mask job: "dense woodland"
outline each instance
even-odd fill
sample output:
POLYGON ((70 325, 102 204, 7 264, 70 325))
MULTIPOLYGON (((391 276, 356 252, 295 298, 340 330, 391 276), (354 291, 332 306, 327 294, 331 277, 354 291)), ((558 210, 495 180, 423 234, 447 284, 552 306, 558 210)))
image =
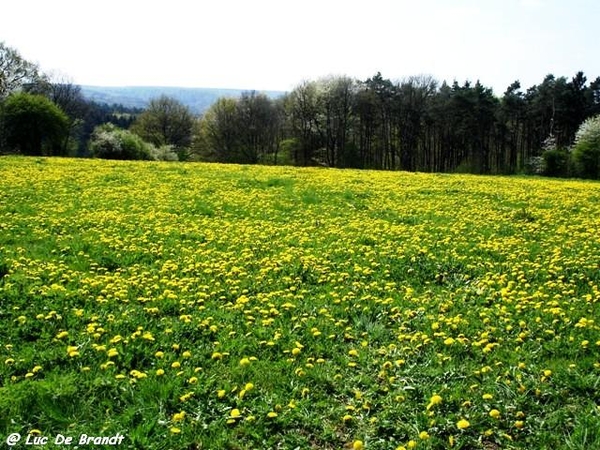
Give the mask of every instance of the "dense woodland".
MULTIPOLYGON (((586 119, 600 114, 600 77, 590 82, 581 71, 570 78, 548 75, 537 85, 524 89, 517 80, 500 96, 480 82, 440 82, 427 75, 395 81, 385 78, 379 73, 364 81, 338 76, 303 82, 290 92, 274 99, 262 93, 247 92, 238 97, 221 97, 200 116, 194 115, 187 106, 166 96, 153 99, 144 110, 97 104, 84 98, 79 87, 62 79, 57 80, 40 73, 36 66, 24 61, 16 51, 1 44, 0 50, 0 148, 5 153, 87 156, 127 159, 201 160, 237 163, 285 164, 418 171, 488 173, 494 174, 535 173, 563 176, 574 174, 570 153, 578 130, 586 119), (47 112, 56 107, 47 119, 32 119, 33 110, 47 112)), ((596 168, 583 176, 598 177, 596 168)))

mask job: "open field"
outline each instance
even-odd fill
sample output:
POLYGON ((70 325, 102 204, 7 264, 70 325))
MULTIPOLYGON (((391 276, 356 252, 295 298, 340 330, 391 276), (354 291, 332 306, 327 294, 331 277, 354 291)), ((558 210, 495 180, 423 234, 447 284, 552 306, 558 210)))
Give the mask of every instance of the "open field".
POLYGON ((0 440, 11 434, 126 436, 119 448, 227 449, 390 449, 403 448, 430 449, 600 449, 600 183, 559 180, 195 164, 120 162, 116 161, 0 158, 0 440))

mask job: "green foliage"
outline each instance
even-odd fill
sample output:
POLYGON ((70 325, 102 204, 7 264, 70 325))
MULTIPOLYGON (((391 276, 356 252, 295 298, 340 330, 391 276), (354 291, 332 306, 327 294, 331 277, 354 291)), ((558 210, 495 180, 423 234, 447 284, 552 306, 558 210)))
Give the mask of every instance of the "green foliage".
POLYGON ((62 110, 51 101, 43 96, 24 93, 17 93, 9 96, 4 102, 2 109, 3 140, 7 151, 31 155, 60 155, 64 154, 63 146, 64 140, 68 135, 68 119, 62 110))
POLYGON ((38 71, 38 67, 34 64, 24 59, 16 49, 7 46, 2 42, 0 42, 0 99, 4 98, 20 89, 25 85, 36 84, 44 78, 38 71))
POLYGON ((545 151, 542 155, 544 162, 544 175, 555 177, 565 177, 569 176, 570 158, 569 152, 565 149, 552 149, 545 151))
POLYGON ((277 164, 280 137, 283 118, 278 105, 265 95, 254 92, 243 93, 239 99, 227 98, 222 98, 213 104, 204 115, 199 125, 199 132, 194 146, 197 154, 201 155, 203 159, 221 162, 277 164))
POLYGON ((580 177, 598 179, 600 176, 600 115, 588 119, 582 124, 577 132, 575 144, 573 150, 573 157, 577 173, 580 177))
POLYGON ((188 107, 176 100, 163 95, 150 101, 148 108, 139 116, 130 129, 146 141, 158 147, 166 145, 172 146, 179 156, 180 161, 187 159, 188 152, 192 139, 192 131, 194 123, 194 118, 188 107))
POLYGON ((139 136, 129 131, 118 128, 111 124, 106 124, 97 127, 94 131, 89 142, 89 147, 91 155, 98 158, 106 159, 129 160, 149 160, 154 159, 155 149, 152 145, 146 142, 139 136))

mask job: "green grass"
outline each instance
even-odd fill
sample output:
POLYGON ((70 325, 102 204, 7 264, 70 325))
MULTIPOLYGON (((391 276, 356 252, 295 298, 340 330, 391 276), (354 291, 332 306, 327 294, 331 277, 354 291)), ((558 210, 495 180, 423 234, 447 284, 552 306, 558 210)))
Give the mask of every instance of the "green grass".
POLYGON ((358 440, 368 449, 545 449, 600 449, 600 314, 597 307, 600 299, 600 183, 520 177, 491 177, 199 164, 149 163, 8 157, 0 159, 0 406, 0 439, 12 433, 79 436, 126 435, 121 448, 234 449, 335 449, 359 447, 358 440), (461 419, 470 422, 466 429, 457 428, 461 419))

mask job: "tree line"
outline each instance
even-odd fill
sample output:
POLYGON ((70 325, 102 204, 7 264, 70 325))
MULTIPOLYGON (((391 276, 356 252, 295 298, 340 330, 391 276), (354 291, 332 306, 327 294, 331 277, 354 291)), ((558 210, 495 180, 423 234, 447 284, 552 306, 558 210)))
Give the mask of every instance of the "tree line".
POLYGON ((542 173, 549 175, 598 177, 598 148, 588 146, 585 155, 574 151, 578 131, 584 122, 600 114, 600 76, 590 83, 581 71, 570 78, 548 75, 538 84, 523 90, 517 80, 499 97, 480 82, 441 83, 429 76, 416 76, 393 82, 378 73, 364 82, 345 76, 333 76, 301 83, 277 100, 256 92, 247 92, 236 98, 221 97, 199 117, 193 115, 188 107, 171 98, 163 96, 152 100, 144 110, 131 110, 86 102, 78 86, 40 74, 36 66, 24 61, 17 52, 0 43, 0 149, 5 152, 86 156, 126 159, 202 160, 232 163, 318 165, 330 167, 442 172, 463 172, 487 174, 542 173), (34 109, 39 118, 32 120, 34 109))

